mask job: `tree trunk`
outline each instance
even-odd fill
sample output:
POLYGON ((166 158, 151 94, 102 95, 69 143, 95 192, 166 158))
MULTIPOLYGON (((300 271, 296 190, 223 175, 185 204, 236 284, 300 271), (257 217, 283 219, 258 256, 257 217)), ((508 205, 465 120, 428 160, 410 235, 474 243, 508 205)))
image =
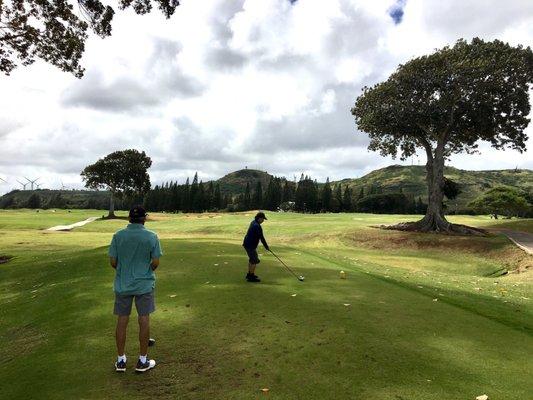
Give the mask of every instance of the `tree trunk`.
POLYGON ((110 200, 109 211, 108 218, 113 218, 115 217, 114 210, 114 193, 115 192, 111 191, 110 200))
POLYGON ((424 218, 416 223, 418 230, 426 232, 432 231, 437 232, 450 232, 451 225, 444 216, 442 204, 443 200, 444 170, 444 161, 443 146, 438 145, 435 154, 431 160, 428 156, 428 161, 426 165, 428 189, 428 206, 426 214, 424 218))
POLYGON ((396 225, 384 227, 387 229, 424 232, 449 233, 483 235, 486 233, 484 230, 467 226, 449 223, 444 216, 443 207, 444 166, 444 145, 439 143, 433 155, 431 151, 427 152, 428 159, 426 165, 428 192, 428 206, 425 217, 417 222, 401 223, 396 225))

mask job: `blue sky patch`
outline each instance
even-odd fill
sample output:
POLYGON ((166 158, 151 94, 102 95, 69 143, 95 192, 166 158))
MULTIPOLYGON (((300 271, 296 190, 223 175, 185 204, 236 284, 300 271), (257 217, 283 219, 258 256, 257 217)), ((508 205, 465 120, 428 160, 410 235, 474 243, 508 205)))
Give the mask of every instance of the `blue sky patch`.
POLYGON ((406 4, 407 0, 397 0, 396 2, 388 11, 389 16, 391 17, 396 25, 400 24, 402 22, 404 14, 404 8, 406 4))

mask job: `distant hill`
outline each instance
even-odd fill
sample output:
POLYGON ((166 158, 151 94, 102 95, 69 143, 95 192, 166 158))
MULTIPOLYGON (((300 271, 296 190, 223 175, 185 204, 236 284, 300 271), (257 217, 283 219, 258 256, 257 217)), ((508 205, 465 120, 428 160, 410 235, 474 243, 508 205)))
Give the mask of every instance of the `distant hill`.
POLYGON ((221 193, 224 194, 237 194, 244 193, 246 188, 248 182, 251 190, 254 190, 259 180, 261 182, 263 190, 265 191, 272 176, 266 172, 252 169, 243 169, 228 174, 213 183, 220 183, 221 193))
MULTIPOLYGON (((468 203, 485 191, 493 187, 505 185, 533 191, 533 171, 524 169, 472 171, 463 170, 452 167, 445 167, 444 176, 458 183, 461 187, 462 193, 449 205, 449 209, 454 210, 456 206, 458 210, 465 209, 468 203)), ((349 186, 354 189, 353 193, 357 195, 362 187, 366 195, 372 186, 384 193, 392 193, 402 191, 405 195, 421 196, 423 201, 427 203, 426 166, 410 166, 392 165, 387 167, 373 171, 363 177, 354 179, 345 179, 332 184, 340 183, 349 186)))
POLYGON ((79 190, 59 190, 40 189, 36 190, 14 190, 0 197, 0 208, 20 207, 24 207, 32 194, 38 195, 41 203, 41 207, 60 208, 79 208, 106 209, 109 204, 109 192, 105 191, 79 190))
MULTIPOLYGON (((425 178, 426 171, 424 166, 410 166, 392 165, 387 167, 373 171, 363 177, 332 182, 332 185, 340 184, 350 186, 353 190, 353 194, 357 197, 362 187, 366 196, 372 187, 374 191, 382 193, 397 193, 401 191, 405 194, 416 198, 421 197, 423 202, 427 203, 427 190, 425 178)), ((445 176, 458 183, 461 187, 462 192, 457 199, 449 203, 449 211, 461 211, 466 209, 469 202, 490 188, 504 185, 533 191, 533 170, 498 170, 472 171, 462 170, 452 167, 445 167, 445 176)), ((46 190, 24 191, 16 190, 0 197, 0 208, 24 207, 32 193, 38 194, 41 200, 41 205, 57 208, 92 208, 107 209, 109 200, 109 192, 105 191, 75 190, 46 190)), ((251 169, 243 169, 228 174, 213 183, 219 183, 222 194, 236 195, 244 193, 247 182, 253 192, 259 180, 265 192, 272 175, 263 171, 251 169)), ((128 207, 118 200, 115 208, 128 207)))

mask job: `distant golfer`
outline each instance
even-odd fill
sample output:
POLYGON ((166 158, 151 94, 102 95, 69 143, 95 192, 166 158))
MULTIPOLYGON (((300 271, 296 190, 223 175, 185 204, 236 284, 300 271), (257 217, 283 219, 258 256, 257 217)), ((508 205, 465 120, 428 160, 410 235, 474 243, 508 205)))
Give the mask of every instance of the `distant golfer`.
POLYGON ((114 314, 118 316, 116 331, 116 341, 118 356, 115 366, 116 372, 125 372, 127 359, 125 353, 126 331, 134 299, 138 315, 139 331, 140 355, 136 365, 136 372, 144 372, 154 367, 157 362, 148 358, 147 349, 149 342, 149 314, 155 311, 154 289, 155 285, 155 270, 159 265, 159 260, 162 254, 158 237, 154 232, 147 230, 144 226, 147 215, 143 207, 135 206, 129 212, 129 223, 126 228, 119 231, 114 234, 109 250, 110 261, 111 265, 116 271, 116 276, 114 282, 115 302, 114 307, 114 314))
POLYGON ((248 272, 245 279, 249 282, 260 282, 259 276, 255 275, 255 270, 260 261, 258 257, 257 248, 259 241, 261 241, 266 250, 269 251, 269 247, 265 239, 261 225, 267 218, 263 212, 258 212, 249 227, 243 242, 243 246, 247 252, 249 260, 248 267, 248 272))

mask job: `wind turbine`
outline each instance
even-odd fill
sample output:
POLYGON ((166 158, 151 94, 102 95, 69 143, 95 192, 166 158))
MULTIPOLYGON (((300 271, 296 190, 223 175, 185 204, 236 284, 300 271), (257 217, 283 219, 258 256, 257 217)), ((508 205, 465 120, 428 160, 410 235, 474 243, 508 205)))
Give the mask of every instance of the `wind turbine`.
POLYGON ((26 185, 27 187, 28 183, 23 183, 18 180, 17 181, 23 188, 23 190, 26 190, 26 185))
POLYGON ((34 190, 34 184, 36 184, 36 182, 41 178, 34 179, 36 180, 31 180, 25 177, 24 178, 29 182, 27 183, 31 183, 31 190, 34 190))

